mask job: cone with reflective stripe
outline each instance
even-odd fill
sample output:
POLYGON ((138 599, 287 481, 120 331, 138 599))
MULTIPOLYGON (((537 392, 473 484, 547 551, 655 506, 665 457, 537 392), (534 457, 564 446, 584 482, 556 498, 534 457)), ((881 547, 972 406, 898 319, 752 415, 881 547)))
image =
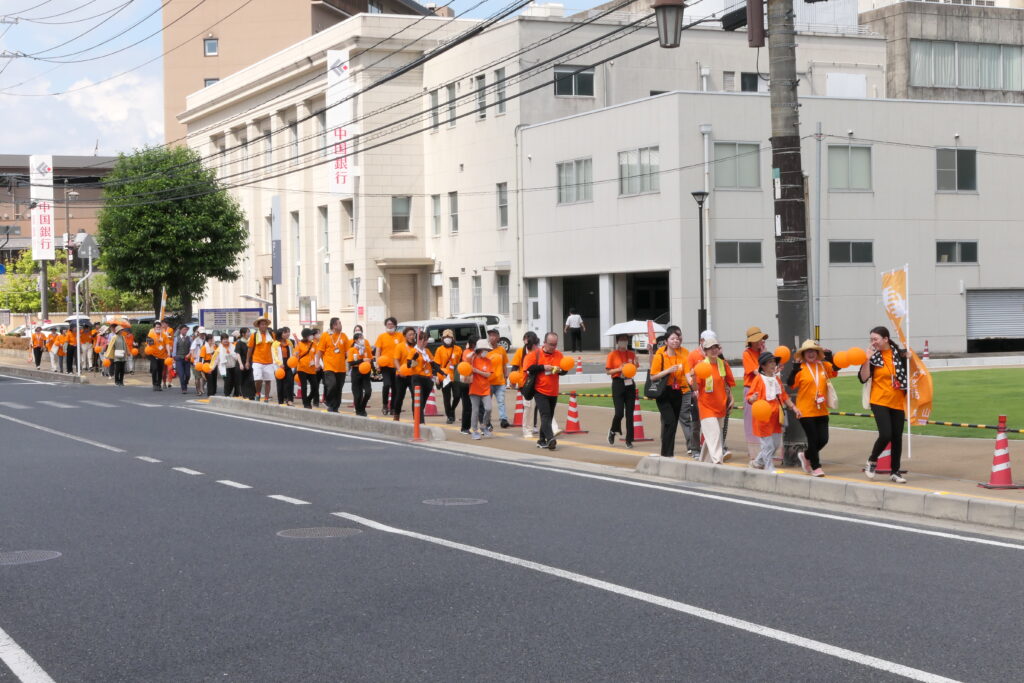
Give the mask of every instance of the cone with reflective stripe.
POLYGON ((632 442, 647 441, 653 441, 653 438, 646 438, 644 428, 640 406, 640 401, 638 389, 636 391, 636 398, 634 407, 633 422, 633 435, 632 442))
POLYGON ((432 389, 428 397, 426 402, 424 416, 429 417, 438 415, 438 411, 435 398, 435 391, 432 389))
POLYGON ((925 340, 924 344, 924 348, 922 356, 922 360, 929 360, 930 356, 929 345, 928 340, 925 340))
POLYGON ((582 357, 583 356, 578 356, 577 359, 576 370, 576 374, 579 375, 583 374, 582 357))
POLYGON ((886 445, 886 446, 882 453, 880 454, 876 464, 876 474, 892 474, 891 465, 891 442, 886 445))
POLYGON ((513 422, 513 426, 518 427, 522 427, 524 418, 525 407, 523 397, 520 391, 517 390, 517 394, 515 410, 513 422))
POLYGON ((570 399, 567 416, 566 427, 563 434, 573 434, 588 433, 587 430, 582 430, 579 417, 577 398, 577 393, 574 391, 570 393, 570 399))
POLYGON ((998 429, 992 468, 989 482, 977 484, 981 487, 989 489, 1017 489, 1024 488, 1024 485, 1017 485, 1013 484, 1008 446, 1008 439, 1006 433, 1006 416, 999 416, 998 429))

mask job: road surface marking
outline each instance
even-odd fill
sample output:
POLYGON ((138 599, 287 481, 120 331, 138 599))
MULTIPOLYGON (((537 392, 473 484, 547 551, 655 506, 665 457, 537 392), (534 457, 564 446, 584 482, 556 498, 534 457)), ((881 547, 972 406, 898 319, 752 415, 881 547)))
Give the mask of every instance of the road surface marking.
POLYGON ((309 502, 294 498, 282 495, 277 494, 273 495, 269 495, 268 497, 273 499, 278 500, 289 503, 295 505, 306 505, 310 504, 309 502))
POLYGON ((230 480, 217 480, 217 483, 234 488, 239 489, 250 489, 253 487, 241 483, 230 480))
POLYGON ((37 403, 55 408, 68 409, 77 407, 68 404, 55 401, 41 400, 43 401, 37 401, 37 403))
POLYGON ((99 448, 118 453, 126 453, 124 450, 88 439, 76 436, 46 427, 11 417, 6 415, 0 414, 0 419, 4 419, 9 421, 52 434, 91 445, 99 448))
POLYGON ((114 404, 99 401, 87 400, 80 400, 79 402, 87 405, 105 408, 117 408, 118 406, 114 404))
POLYGON ((0 375, 0 377, 19 380, 22 384, 36 384, 51 385, 56 383, 54 382, 48 382, 30 379, 28 378, 18 377, 6 375, 0 375))
MULTIPOLYGON (((547 466, 537 465, 454 451, 416 444, 408 444, 408 446, 450 456, 469 458, 497 464, 539 470, 551 473, 574 476, 612 483, 713 500, 762 509, 766 509, 804 516, 831 520, 946 539, 1023 551, 1024 545, 986 538, 918 528, 854 517, 847 517, 834 513, 827 513, 775 504, 763 503, 752 500, 651 483, 547 466)), ((380 439, 372 438, 278 422, 271 420, 251 418, 206 410, 188 409, 204 414, 225 417, 320 434, 340 438, 379 443, 380 439)), ((813 501, 808 500, 806 504, 810 505, 813 501)))
POLYGON ((26 410, 30 407, 19 403, 11 402, 0 402, 0 406, 3 406, 10 409, 19 410, 26 410))
POLYGON ((162 462, 161 460, 146 456, 135 456, 135 458, 145 462, 152 463, 158 463, 162 462))
POLYGON ((353 521, 369 528, 396 535, 404 536, 513 565, 633 599, 795 646, 915 680, 934 683, 954 681, 948 678, 862 653, 801 636, 646 592, 630 588, 574 572, 461 543, 390 526, 348 513, 336 512, 331 514, 353 521))
POLYGON ((46 673, 28 653, 24 650, 4 631, 0 628, 0 661, 3 661, 21 683, 54 683, 53 679, 46 673))
POLYGON ((158 404, 146 403, 134 401, 128 401, 124 401, 133 405, 142 407, 151 408, 163 407, 163 404, 158 404))
POLYGON ((183 467, 173 467, 172 470, 180 472, 186 474, 195 476, 196 475, 202 475, 203 473, 195 470, 183 467))

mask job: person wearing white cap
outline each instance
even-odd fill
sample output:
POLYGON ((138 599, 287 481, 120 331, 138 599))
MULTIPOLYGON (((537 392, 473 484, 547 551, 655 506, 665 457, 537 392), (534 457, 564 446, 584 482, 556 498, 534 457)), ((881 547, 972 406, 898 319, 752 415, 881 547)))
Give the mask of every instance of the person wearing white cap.
POLYGON ((702 339, 702 347, 706 357, 693 368, 691 379, 697 388, 701 430, 704 440, 700 460, 709 460, 715 464, 720 464, 729 460, 730 456, 724 452, 723 441, 723 426, 733 405, 731 390, 735 383, 730 367, 721 357, 721 346, 715 337, 710 335, 702 339), (709 371, 702 379, 701 365, 707 365, 709 371))
POLYGON ((470 363, 472 370, 469 392, 469 397, 471 404, 471 416, 470 429, 471 437, 476 440, 493 435, 487 428, 490 422, 492 402, 490 379, 493 365, 488 355, 491 350, 490 344, 485 338, 477 341, 470 363))

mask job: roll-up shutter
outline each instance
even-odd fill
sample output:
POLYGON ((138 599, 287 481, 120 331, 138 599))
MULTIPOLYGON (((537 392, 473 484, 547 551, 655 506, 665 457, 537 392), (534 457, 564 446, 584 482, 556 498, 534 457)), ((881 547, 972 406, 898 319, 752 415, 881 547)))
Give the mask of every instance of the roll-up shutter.
POLYGON ((1016 289, 1014 290, 968 290, 967 295, 967 340, 1024 338, 1024 290, 1016 289))

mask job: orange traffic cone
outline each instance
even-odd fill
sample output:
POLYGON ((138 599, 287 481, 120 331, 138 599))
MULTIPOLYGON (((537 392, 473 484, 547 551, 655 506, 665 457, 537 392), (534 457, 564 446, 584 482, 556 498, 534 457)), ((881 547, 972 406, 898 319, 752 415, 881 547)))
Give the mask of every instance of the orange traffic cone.
POLYGON ((517 390, 516 404, 513 422, 513 426, 518 427, 522 427, 524 418, 525 408, 523 397, 520 391, 517 390))
POLYGON ((578 355, 577 359, 576 370, 576 374, 579 375, 583 374, 582 357, 578 355))
POLYGON ((977 484, 981 487, 989 489, 1017 489, 1024 488, 1024 485, 1014 485, 1012 477, 1008 446, 1008 439, 1006 433, 1006 416, 999 416, 998 429, 992 468, 989 482, 977 484))
POLYGON ((636 391, 636 399, 634 407, 633 422, 633 435, 632 442, 645 441, 653 441, 653 438, 646 438, 644 428, 640 406, 640 401, 638 389, 636 391))
POLYGON ((929 360, 930 356, 928 340, 925 340, 922 358, 924 360, 929 360))
POLYGON ((435 392, 432 388, 426 402, 424 416, 429 417, 438 415, 438 412, 435 397, 435 392))
POLYGON ((876 464, 876 468, 875 472, 878 474, 892 474, 891 463, 891 443, 888 443, 881 454, 880 454, 876 464))
POLYGON ((564 434, 571 434, 588 433, 587 430, 582 430, 579 417, 577 398, 577 393, 574 391, 570 393, 570 400, 568 408, 567 419, 564 434))

